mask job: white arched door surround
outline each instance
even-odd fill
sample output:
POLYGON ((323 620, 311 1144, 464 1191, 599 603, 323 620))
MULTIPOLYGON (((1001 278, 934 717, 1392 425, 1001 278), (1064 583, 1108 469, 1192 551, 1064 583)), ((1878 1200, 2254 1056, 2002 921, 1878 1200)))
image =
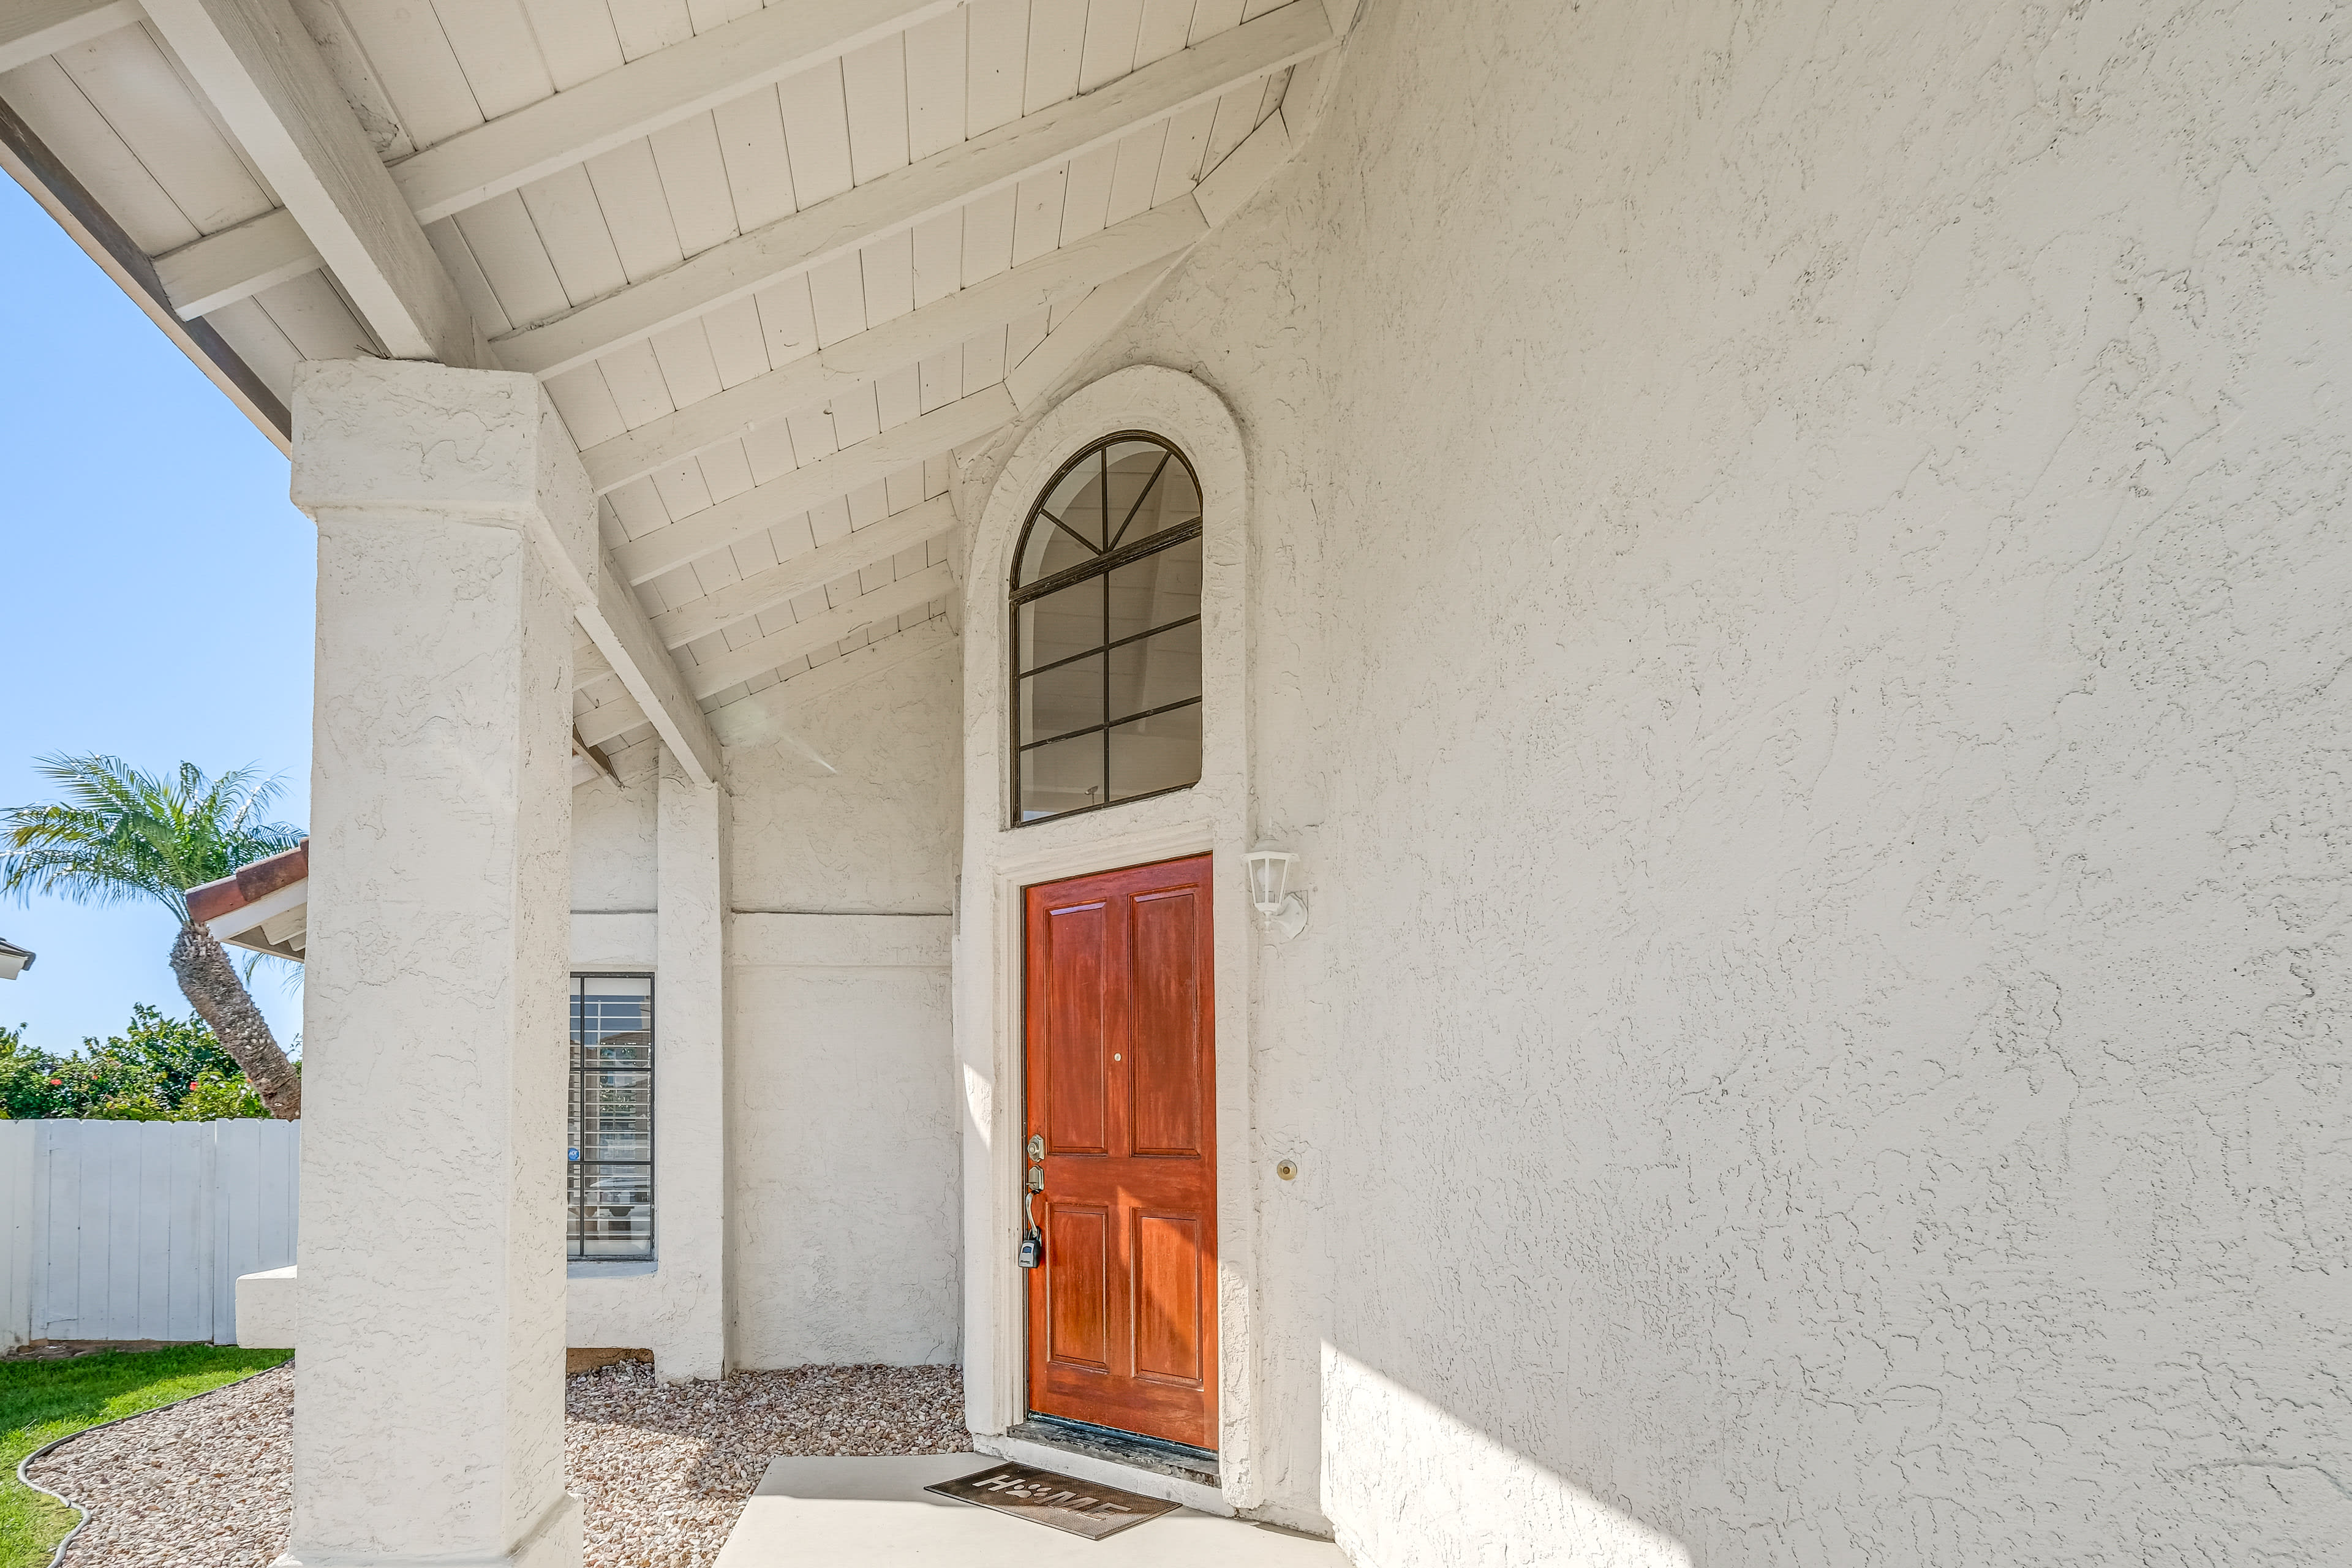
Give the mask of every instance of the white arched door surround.
MULTIPOLYGON (((1246 564, 1248 486, 1241 432, 1223 400, 1194 378, 1160 366, 1123 368, 1074 392, 1045 415, 1017 447, 992 484, 971 542, 963 603, 964 840, 955 962, 957 1054, 967 1102, 964 1131, 965 1367, 968 1423, 983 1444, 1025 1416, 1024 1282, 1016 1260, 1020 1225, 1022 1068, 1022 890, 1030 884, 1205 851, 1215 856, 1214 932, 1220 1359, 1218 1389, 1222 1511, 1251 1508, 1260 1500, 1252 1474, 1255 1339, 1251 1319, 1258 1195, 1249 1108, 1248 1026, 1255 939, 1242 858, 1249 847, 1246 564), (1033 502, 1064 461, 1098 437, 1127 430, 1150 432, 1177 447, 1192 463, 1202 491, 1202 774, 1193 788, 1011 828, 1008 591, 1013 550, 1033 502)), ((1200 1489, 1135 1472, 1118 1483, 1203 1506, 1200 1489)))

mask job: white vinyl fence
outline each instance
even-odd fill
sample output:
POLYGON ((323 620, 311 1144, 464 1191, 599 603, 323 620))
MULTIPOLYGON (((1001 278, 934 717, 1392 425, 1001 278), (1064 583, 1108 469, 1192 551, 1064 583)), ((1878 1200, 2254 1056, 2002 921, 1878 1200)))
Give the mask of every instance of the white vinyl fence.
POLYGON ((42 1339, 234 1342, 236 1328, 235 1283, 237 1276, 295 1262, 299 1123, 268 1120, 160 1122, 55 1120, 0 1122, 0 1240, 5 1240, 5 1294, 0 1294, 0 1349, 42 1339))

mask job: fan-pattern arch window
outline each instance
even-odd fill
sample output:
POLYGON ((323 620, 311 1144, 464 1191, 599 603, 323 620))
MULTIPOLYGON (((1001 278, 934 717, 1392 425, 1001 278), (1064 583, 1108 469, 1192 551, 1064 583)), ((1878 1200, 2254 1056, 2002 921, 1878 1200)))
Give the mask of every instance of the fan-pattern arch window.
POLYGON ((1129 430, 1097 441, 1066 461, 1033 507, 1016 550, 1010 590, 1013 617, 1013 819, 1015 826, 1189 787, 1200 779, 1202 750, 1202 508, 1197 479, 1185 456, 1159 437, 1129 430))

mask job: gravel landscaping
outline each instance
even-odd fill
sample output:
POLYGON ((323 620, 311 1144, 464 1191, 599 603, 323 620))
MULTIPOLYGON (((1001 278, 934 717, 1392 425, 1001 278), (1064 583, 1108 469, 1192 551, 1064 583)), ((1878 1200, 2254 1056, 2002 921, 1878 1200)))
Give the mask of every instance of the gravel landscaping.
MULTIPOLYGON (((733 1375, 722 1382, 661 1385, 645 1363, 623 1363, 567 1380, 567 1486, 583 1500, 587 1568, 700 1568, 713 1561, 771 1456, 955 1452, 969 1447, 957 1367, 815 1366, 733 1375)), ((72 1568, 266 1568, 283 1548, 290 1523, 290 1421, 294 1368, 289 1364, 191 1402, 76 1438, 27 1470, 35 1480, 88 1508, 91 1516, 66 1555, 72 1568)))

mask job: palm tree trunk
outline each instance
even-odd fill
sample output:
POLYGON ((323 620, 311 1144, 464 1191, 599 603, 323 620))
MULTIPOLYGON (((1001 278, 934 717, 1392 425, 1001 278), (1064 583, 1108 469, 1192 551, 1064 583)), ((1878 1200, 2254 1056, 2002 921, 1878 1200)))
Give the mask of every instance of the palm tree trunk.
POLYGON ((173 947, 170 963, 184 995, 239 1067, 273 1116, 283 1121, 299 1119, 301 1082, 233 967, 219 942, 200 923, 184 922, 173 947))

